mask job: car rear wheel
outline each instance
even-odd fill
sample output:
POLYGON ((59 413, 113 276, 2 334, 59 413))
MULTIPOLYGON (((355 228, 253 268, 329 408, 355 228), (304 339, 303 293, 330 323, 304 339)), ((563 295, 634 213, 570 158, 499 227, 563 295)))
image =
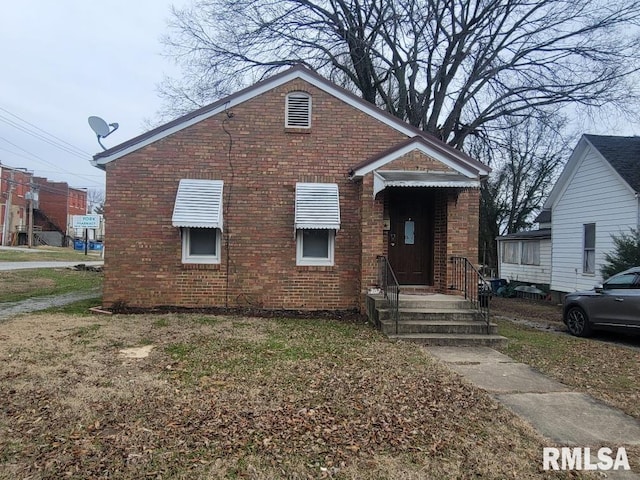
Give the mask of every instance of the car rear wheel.
POLYGON ((570 334, 580 337, 587 337, 593 332, 586 313, 582 308, 573 305, 567 312, 567 320, 566 324, 570 334))

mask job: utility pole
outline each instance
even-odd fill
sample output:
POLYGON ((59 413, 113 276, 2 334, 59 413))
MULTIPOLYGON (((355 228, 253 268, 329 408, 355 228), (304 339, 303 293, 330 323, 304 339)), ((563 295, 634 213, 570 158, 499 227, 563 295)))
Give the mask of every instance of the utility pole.
POLYGON ((5 213, 3 229, 2 245, 7 247, 9 238, 11 222, 11 213, 12 195, 15 187, 14 180, 14 173, 12 169, 10 172, 10 178, 8 182, 9 187, 7 200, 5 206, 5 213))
POLYGON ((28 248, 32 248, 33 244, 33 214, 34 192, 34 184, 30 181, 30 190, 28 194, 29 206, 28 230, 28 248))

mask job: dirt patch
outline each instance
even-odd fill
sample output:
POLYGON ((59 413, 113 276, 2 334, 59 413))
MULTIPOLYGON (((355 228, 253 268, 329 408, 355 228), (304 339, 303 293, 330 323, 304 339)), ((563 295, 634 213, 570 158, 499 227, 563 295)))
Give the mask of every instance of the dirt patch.
POLYGON ((418 346, 389 342, 367 326, 326 320, 280 319, 168 314, 95 316, 35 315, 0 324, 0 453, 0 478, 229 478, 488 478, 564 478, 540 472, 542 446, 549 445, 526 424, 481 392, 435 362, 418 346), (119 350, 154 345, 147 358, 126 359, 118 355, 119 350))
POLYGON ((562 305, 543 300, 532 300, 517 298, 512 298, 492 297, 490 305, 490 309, 492 316, 505 318, 511 321, 534 328, 544 330, 567 331, 562 320, 562 305))

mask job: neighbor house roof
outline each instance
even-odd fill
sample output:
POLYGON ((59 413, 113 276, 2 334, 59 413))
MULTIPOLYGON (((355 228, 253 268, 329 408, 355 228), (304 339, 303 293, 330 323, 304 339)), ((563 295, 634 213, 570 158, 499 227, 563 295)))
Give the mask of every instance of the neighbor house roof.
POLYGON ((232 108, 237 105, 295 79, 300 79, 307 82, 382 122, 392 128, 410 137, 419 137, 435 151, 440 151, 454 162, 467 165, 478 172, 480 176, 485 176, 490 172, 490 168, 449 145, 437 138, 395 117, 348 91, 334 84, 318 74, 301 65, 297 65, 229 96, 140 135, 121 144, 99 153, 93 157, 92 164, 97 167, 104 169, 106 164, 161 139, 201 121, 232 108))
POLYGON ((534 220, 534 222, 539 223, 550 223, 552 220, 552 213, 550 209, 543 209, 539 214, 534 220))
POLYGON ((498 237, 497 236, 497 240, 525 240, 529 239, 533 240, 536 239, 540 239, 551 238, 551 228, 546 228, 544 229, 534 230, 518 232, 498 237))
POLYGON ((543 209, 552 209, 555 203, 562 195, 582 160, 589 151, 594 151, 608 166, 612 174, 619 178, 622 186, 627 188, 631 193, 640 193, 640 137, 604 136, 587 134, 583 134, 567 161, 563 170, 543 205, 543 209))
POLYGON ((600 153, 611 165, 622 178, 635 192, 640 192, 640 137, 601 136, 597 135, 585 134, 584 136, 600 153))

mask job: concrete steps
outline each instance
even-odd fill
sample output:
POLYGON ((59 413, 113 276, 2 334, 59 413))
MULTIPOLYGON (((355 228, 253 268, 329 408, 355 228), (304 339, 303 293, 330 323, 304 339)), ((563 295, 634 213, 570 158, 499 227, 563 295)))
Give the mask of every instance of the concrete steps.
POLYGON ((482 315, 476 310, 470 308, 470 303, 462 297, 438 294, 401 294, 399 300, 399 318, 396 333, 396 323, 388 302, 381 293, 367 296, 367 310, 370 320, 391 339, 407 341, 436 346, 496 346, 506 343, 506 338, 497 335, 497 326, 493 324, 487 325, 482 315))
POLYGON ((506 338, 498 335, 464 334, 421 333, 420 334, 387 335, 390 339, 406 341, 432 346, 483 346, 494 347, 505 344, 507 340, 506 338))

